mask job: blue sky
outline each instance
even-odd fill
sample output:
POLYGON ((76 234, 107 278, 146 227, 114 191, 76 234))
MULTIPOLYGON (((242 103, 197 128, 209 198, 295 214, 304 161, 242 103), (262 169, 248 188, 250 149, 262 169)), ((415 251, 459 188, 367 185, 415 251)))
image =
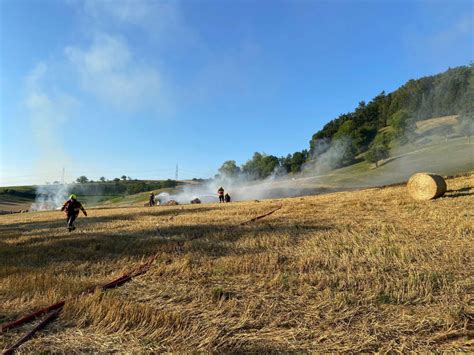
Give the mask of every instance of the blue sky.
POLYGON ((64 166, 68 182, 83 174, 95 180, 102 176, 112 179, 123 174, 136 178, 173 178, 176 164, 180 166, 180 178, 211 177, 225 160, 232 159, 241 165, 256 151, 279 156, 306 148, 312 135, 331 119, 354 109, 361 100, 368 101, 383 90, 389 93, 410 79, 437 73, 458 65, 466 65, 474 58, 473 1, 343 1, 280 1, 254 0, 226 1, 54 0, 0 0, 0 185, 17 185, 59 180, 64 166))

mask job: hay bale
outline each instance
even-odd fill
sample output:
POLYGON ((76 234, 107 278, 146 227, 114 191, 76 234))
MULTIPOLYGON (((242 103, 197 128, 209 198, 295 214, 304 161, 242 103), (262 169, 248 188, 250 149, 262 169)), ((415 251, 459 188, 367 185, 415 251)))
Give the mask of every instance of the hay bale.
POLYGON ((180 204, 176 201, 174 200, 170 200, 165 204, 168 206, 175 206, 180 204))
POLYGON ((440 176, 435 174, 427 173, 418 173, 412 176, 411 176, 407 184, 408 191, 413 198, 417 200, 428 200, 436 198, 443 196, 446 191, 447 187, 445 180, 440 176))
POLYGON ((201 204, 201 200, 198 198, 194 198, 196 199, 191 200, 190 203, 193 204, 201 204))

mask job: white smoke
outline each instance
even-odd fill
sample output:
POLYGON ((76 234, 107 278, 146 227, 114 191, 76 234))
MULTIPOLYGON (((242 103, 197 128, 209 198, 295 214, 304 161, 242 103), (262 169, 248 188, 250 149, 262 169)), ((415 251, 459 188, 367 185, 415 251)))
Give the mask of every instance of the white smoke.
POLYGON ((162 203, 174 200, 181 204, 188 204, 192 199, 199 198, 203 203, 218 202, 217 190, 222 186, 231 197, 231 201, 255 200, 301 196, 339 190, 337 187, 322 186, 309 180, 302 174, 314 176, 328 172, 343 165, 347 161, 352 159, 350 152, 352 148, 351 140, 345 136, 332 142, 328 140, 320 140, 314 152, 315 158, 303 167, 304 173, 297 175, 288 175, 281 166, 277 166, 270 176, 262 180, 255 180, 243 173, 230 176, 224 174, 200 184, 190 184, 179 187, 175 193, 161 193, 156 197, 162 203))
POLYGON ((198 198, 204 203, 211 203, 219 201, 217 191, 221 186, 231 197, 231 201, 256 200, 300 196, 320 193, 324 190, 313 186, 306 186, 286 176, 281 176, 275 173, 263 180, 251 180, 243 175, 233 176, 220 176, 219 178, 208 180, 202 183, 193 185, 190 184, 179 187, 176 192, 172 193, 162 192, 155 197, 163 204, 171 200, 174 200, 181 204, 189 204, 193 199, 198 198))
POLYGON ((164 204, 171 200, 174 200, 181 204, 188 204, 192 200, 198 198, 203 203, 209 203, 218 201, 217 192, 217 187, 214 192, 212 184, 207 183, 193 186, 185 186, 182 190, 172 194, 165 192, 160 193, 155 198, 160 201, 161 204, 164 204))
POLYGON ((330 171, 345 165, 345 163, 350 163, 352 159, 351 150, 353 146, 349 137, 343 137, 332 141, 325 139, 318 140, 315 148, 312 154, 311 160, 304 164, 302 170, 307 174, 309 173, 314 175, 318 175, 327 173, 330 171))
POLYGON ((60 208, 72 193, 76 194, 79 200, 84 204, 84 200, 85 198, 88 205, 94 205, 99 202, 104 198, 102 185, 98 184, 76 184, 54 184, 37 186, 36 191, 36 198, 31 207, 31 211, 37 211, 54 210, 60 208))
POLYGON ((67 199, 73 186, 66 184, 55 184, 53 185, 46 185, 38 186, 36 190, 36 197, 35 201, 31 206, 31 211, 37 211, 54 210, 60 208, 67 199))

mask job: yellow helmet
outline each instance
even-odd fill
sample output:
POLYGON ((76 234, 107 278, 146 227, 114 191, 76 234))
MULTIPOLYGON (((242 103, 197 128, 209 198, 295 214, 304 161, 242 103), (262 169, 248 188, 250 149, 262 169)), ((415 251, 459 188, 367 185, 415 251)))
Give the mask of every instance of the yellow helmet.
POLYGON ((75 194, 71 194, 69 198, 75 200, 77 199, 77 196, 75 194))

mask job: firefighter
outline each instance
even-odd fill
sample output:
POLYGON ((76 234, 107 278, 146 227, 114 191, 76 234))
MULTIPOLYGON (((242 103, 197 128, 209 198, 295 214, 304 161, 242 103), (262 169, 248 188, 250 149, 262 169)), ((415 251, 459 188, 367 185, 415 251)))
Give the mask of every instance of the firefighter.
POLYGON ((74 225, 74 221, 75 221, 79 214, 79 210, 82 210, 83 214, 87 217, 87 213, 82 204, 77 200, 77 196, 75 194, 71 194, 69 198, 70 199, 66 201, 61 209, 61 211, 66 211, 67 217, 67 223, 69 232, 77 228, 74 225))
POLYGON ((217 191, 219 198, 219 202, 221 203, 225 202, 224 195, 224 190, 222 186, 217 190, 219 191, 217 191))
POLYGON ((150 207, 155 206, 155 196, 153 192, 150 193, 149 201, 149 205, 150 207))
POLYGON ((224 197, 225 202, 228 203, 231 201, 231 198, 229 194, 227 192, 224 197))

